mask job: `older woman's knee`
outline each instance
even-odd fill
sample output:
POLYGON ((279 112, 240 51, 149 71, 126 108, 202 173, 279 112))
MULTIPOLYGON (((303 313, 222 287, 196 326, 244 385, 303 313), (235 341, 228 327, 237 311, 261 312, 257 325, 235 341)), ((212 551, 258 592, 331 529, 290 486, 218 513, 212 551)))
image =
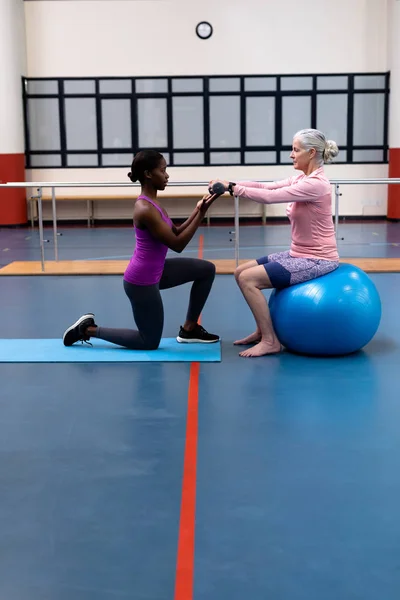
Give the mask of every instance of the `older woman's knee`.
POLYGON ((239 277, 240 277, 242 273, 246 272, 257 266, 257 261, 255 260, 251 260, 236 267, 234 271, 234 275, 237 282, 238 284, 239 282, 239 277))
POLYGON ((239 272, 236 279, 238 284, 240 288, 249 287, 254 287, 255 283, 253 275, 250 269, 246 269, 248 270, 243 270, 239 272))
POLYGON ((270 281, 268 274, 264 269, 260 269, 260 266, 255 268, 246 270, 241 272, 238 277, 238 285, 242 290, 251 288, 255 288, 260 290, 269 288, 273 287, 270 281))
POLYGON ((238 284, 239 282, 239 278, 241 274, 243 271, 244 270, 240 268, 242 267, 236 267, 234 271, 234 276, 238 284))

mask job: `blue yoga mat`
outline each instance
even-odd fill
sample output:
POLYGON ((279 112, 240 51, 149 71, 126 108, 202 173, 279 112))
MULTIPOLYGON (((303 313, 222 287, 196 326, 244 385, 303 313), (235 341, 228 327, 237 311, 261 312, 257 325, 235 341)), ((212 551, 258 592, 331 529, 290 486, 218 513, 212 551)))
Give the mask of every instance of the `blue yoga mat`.
POLYGON ((0 363, 54 363, 97 362, 221 362, 221 346, 220 342, 209 344, 194 343, 188 344, 178 343, 175 338, 163 338, 158 349, 151 351, 128 350, 104 341, 92 338, 93 347, 87 345, 77 344, 66 348, 60 339, 0 339, 0 363))

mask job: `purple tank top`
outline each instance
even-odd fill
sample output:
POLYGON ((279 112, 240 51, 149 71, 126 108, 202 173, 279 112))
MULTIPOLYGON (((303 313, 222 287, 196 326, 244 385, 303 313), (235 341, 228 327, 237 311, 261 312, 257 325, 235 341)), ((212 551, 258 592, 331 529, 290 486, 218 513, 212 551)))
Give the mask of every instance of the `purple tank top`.
MULTIPOLYGON (((132 257, 124 273, 124 280, 135 285, 153 285, 160 281, 164 267, 165 259, 168 250, 167 246, 152 236, 148 230, 135 227, 136 239, 136 246, 132 257)), ((173 224, 170 218, 166 216, 158 205, 146 196, 141 195, 138 199, 143 199, 151 203, 160 213, 164 222, 172 227, 173 224)))

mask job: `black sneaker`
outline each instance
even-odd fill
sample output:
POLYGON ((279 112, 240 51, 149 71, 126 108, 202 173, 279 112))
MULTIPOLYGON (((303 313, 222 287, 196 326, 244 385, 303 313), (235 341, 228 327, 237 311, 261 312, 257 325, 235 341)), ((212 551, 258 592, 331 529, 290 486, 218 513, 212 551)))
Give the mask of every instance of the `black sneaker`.
POLYGON ((181 343, 212 343, 217 342, 221 339, 217 335, 208 333, 201 325, 197 324, 192 331, 187 331, 181 326, 177 337, 177 341, 181 343))
POLYGON ((79 341, 83 342, 87 342, 90 338, 84 334, 85 331, 88 326, 95 326, 94 314, 88 313, 79 318, 77 321, 66 330, 63 336, 63 342, 65 346, 70 346, 79 341))

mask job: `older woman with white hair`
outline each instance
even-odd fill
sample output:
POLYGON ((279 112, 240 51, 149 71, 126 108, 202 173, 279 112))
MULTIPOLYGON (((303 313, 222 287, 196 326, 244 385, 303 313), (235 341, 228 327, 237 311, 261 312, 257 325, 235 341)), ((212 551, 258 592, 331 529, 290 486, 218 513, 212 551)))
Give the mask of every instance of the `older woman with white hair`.
POLYGON ((256 331, 243 339, 233 342, 238 345, 254 345, 250 348, 241 352, 239 356, 252 357, 273 354, 281 351, 281 344, 276 335, 272 323, 267 302, 261 290, 271 288, 280 289, 316 278, 335 270, 339 264, 339 259, 332 216, 331 199, 331 185, 324 171, 323 164, 331 162, 339 151, 335 142, 326 139, 323 133, 314 129, 304 129, 294 135, 291 156, 294 168, 302 173, 288 179, 266 184, 258 182, 242 181, 237 183, 222 181, 226 189, 233 195, 266 204, 279 203, 289 203, 286 213, 291 223, 291 246, 289 251, 271 254, 242 264, 235 270, 235 277, 240 289, 252 312, 256 322, 256 331))

